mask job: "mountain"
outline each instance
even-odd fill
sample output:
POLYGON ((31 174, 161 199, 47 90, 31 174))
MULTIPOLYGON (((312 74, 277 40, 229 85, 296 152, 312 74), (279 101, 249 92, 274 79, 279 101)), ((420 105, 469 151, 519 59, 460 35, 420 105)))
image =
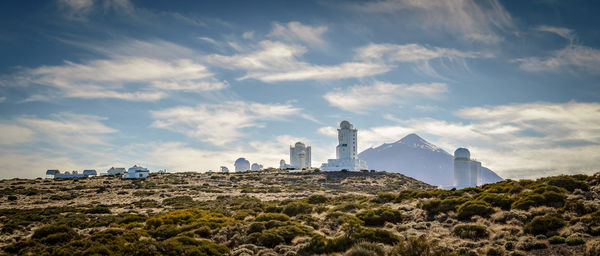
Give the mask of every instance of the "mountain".
MULTIPOLYGON (((453 156, 442 149, 428 142, 415 134, 409 134, 400 140, 391 144, 385 143, 378 147, 365 150, 358 155, 359 158, 366 161, 370 169, 401 173, 405 175, 425 182, 432 185, 446 187, 452 186, 454 178, 453 169, 453 156)), ((482 180, 483 184, 496 182, 504 180, 488 168, 482 167, 482 180)))

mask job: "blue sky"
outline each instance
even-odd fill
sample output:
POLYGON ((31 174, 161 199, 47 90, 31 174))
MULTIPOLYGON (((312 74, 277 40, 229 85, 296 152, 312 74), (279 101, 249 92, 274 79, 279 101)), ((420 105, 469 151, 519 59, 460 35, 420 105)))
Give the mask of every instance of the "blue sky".
POLYGON ((359 130, 360 150, 395 141, 412 132, 450 152, 461 145, 470 148, 473 156, 505 178, 528 178, 567 173, 595 173, 600 159, 600 72, 600 35, 597 3, 590 1, 416 1, 402 0, 370 1, 194 1, 60 0, 56 1, 4 1, 0 6, 0 178, 41 177, 46 169, 77 170, 92 168, 103 171, 113 166, 143 165, 155 170, 188 171, 216 170, 223 165, 231 169, 235 158, 243 157, 266 166, 278 166, 280 158, 288 160, 288 146, 300 139, 313 147, 313 166, 335 156, 335 128, 341 120, 350 120, 359 130))

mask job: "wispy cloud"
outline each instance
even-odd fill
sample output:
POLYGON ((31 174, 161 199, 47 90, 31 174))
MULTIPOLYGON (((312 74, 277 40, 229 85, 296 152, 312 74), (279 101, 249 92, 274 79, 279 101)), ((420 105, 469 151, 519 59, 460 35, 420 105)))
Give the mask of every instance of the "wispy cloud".
POLYGON ((575 38, 575 34, 573 30, 566 28, 543 25, 538 27, 537 26, 536 30, 546 32, 553 33, 568 40, 569 40, 572 44, 575 38))
POLYGON ((308 50, 303 46, 286 44, 281 42, 267 41, 263 41, 259 43, 259 48, 253 51, 229 56, 214 54, 208 56, 204 59, 207 63, 229 69, 240 69, 246 71, 246 75, 237 80, 242 80, 251 78, 260 80, 264 82, 292 81, 303 80, 323 80, 366 77, 387 72, 391 69, 382 63, 364 62, 347 62, 336 65, 327 66, 321 65, 316 65, 297 59, 301 56, 308 50))
POLYGON ((323 97, 333 106, 349 111, 357 113, 363 113, 376 106, 381 106, 393 104, 402 105, 403 101, 416 96, 434 98, 447 91, 447 85, 443 83, 407 84, 395 84, 378 81, 376 81, 371 85, 362 86, 362 85, 353 86, 345 90, 338 90, 326 93, 323 97))
POLYGON ((404 23, 408 23, 425 28, 462 33, 469 40, 479 41, 485 43, 497 43, 503 39, 497 32, 514 28, 514 24, 511 16, 498 1, 494 0, 490 1, 476 1, 472 0, 456 1, 425 1, 403 0, 383 0, 351 5, 351 8, 362 12, 392 15, 404 23))
POLYGON ((595 72, 600 71, 600 50, 582 45, 570 45, 565 48, 554 52, 549 57, 533 57, 514 59, 515 62, 520 63, 520 67, 525 70, 533 72, 575 70, 579 70, 595 72))
POLYGON ((201 104, 194 107, 182 106, 151 112, 154 119, 153 127, 166 129, 177 132, 196 139, 216 145, 221 146, 225 145, 245 135, 243 129, 253 127, 261 127, 265 125, 261 121, 274 120, 281 120, 286 117, 299 114, 301 109, 285 104, 284 105, 255 103, 240 101, 232 101, 219 104, 201 104))
POLYGON ((327 32, 327 26, 322 26, 314 27, 306 25, 296 21, 294 21, 286 24, 274 23, 274 27, 268 36, 279 39, 291 42, 298 43, 305 43, 309 45, 316 46, 324 46, 325 42, 322 38, 323 33, 327 32))

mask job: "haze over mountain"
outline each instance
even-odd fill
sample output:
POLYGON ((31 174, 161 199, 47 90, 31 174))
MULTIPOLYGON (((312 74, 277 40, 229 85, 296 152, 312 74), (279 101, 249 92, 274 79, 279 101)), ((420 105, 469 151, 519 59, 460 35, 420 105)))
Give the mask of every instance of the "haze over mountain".
MULTIPOLYGON (((385 143, 378 147, 366 149, 358 155, 359 158, 366 161, 370 169, 401 173, 405 175, 425 182, 432 185, 445 187, 453 185, 453 156, 444 150, 434 145, 415 134, 409 134, 400 140, 393 143, 385 143)), ((504 180, 489 169, 482 166, 482 183, 485 184, 504 180)))

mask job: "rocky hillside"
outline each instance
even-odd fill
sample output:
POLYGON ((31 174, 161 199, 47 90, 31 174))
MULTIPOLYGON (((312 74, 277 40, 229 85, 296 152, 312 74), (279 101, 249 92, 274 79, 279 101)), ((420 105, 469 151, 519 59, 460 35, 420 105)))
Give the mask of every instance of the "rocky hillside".
POLYGON ((105 177, 75 180, 5 180, 0 182, 2 193, 0 204, 1 254, 16 255, 324 255, 600 255, 600 175, 588 176, 584 175, 551 177, 535 180, 507 181, 459 190, 440 190, 402 175, 377 172, 289 173, 281 171, 259 173, 209 174, 188 173, 155 175, 141 182, 105 177))

